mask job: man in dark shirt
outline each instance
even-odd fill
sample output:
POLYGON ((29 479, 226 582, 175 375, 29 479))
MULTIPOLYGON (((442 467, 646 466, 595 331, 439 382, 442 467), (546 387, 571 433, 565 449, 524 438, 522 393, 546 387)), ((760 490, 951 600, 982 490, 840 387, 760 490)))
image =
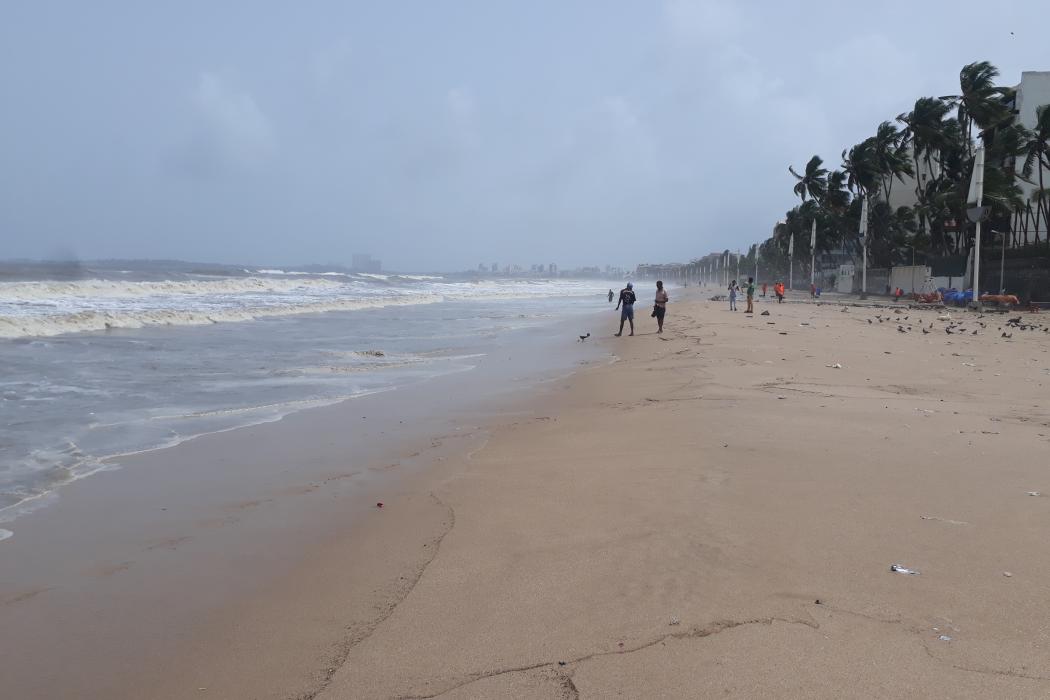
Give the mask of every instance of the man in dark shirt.
POLYGON ((629 321, 631 330, 630 336, 634 335, 633 317, 634 318, 633 306, 636 300, 636 296, 633 290, 633 283, 628 283, 625 288, 621 290, 616 310, 621 310, 622 307, 619 332, 614 335, 621 337, 625 321, 629 321))

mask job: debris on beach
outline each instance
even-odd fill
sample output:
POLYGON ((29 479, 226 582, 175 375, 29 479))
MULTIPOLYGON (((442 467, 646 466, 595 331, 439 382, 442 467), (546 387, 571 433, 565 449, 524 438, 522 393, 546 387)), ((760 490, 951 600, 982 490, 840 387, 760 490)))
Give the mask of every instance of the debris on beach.
POLYGON ((788 333, 784 331, 779 332, 780 335, 787 335, 788 333))
POLYGON ((1028 491, 1027 494, 1029 496, 1042 496, 1041 492, 1037 491, 1028 491))
POLYGON ((841 369, 843 366, 839 363, 836 363, 832 364, 826 365, 827 368, 841 369))
POLYGON ((376 505, 377 508, 382 508, 384 507, 384 503, 382 502, 377 502, 376 505))
POLYGON ((1003 576, 1009 578, 1013 576, 1013 574, 1012 573, 1008 571, 1004 571, 1003 574, 1003 576))
POLYGON ((968 523, 964 521, 960 521, 938 517, 936 516, 921 515, 920 517, 922 520, 926 520, 943 522, 947 524, 956 525, 968 525, 968 523))
POLYGON ((898 564, 891 564, 890 569, 891 572, 903 574, 908 575, 918 575, 921 573, 917 570, 908 568, 898 564))
POLYGON ((769 316, 770 314, 771 313, 767 310, 764 311, 760 313, 762 314, 759 315, 765 316, 769 316))
POLYGON ((379 357, 385 357, 385 352, 381 350, 374 349, 367 350, 361 351, 357 354, 364 356, 379 357))
POLYGON ((672 616, 669 623, 670 626, 676 626, 680 624, 680 619, 676 616, 672 616))
POLYGON ((940 635, 939 638, 940 641, 948 642, 952 641, 952 637, 951 637, 947 635, 940 635))

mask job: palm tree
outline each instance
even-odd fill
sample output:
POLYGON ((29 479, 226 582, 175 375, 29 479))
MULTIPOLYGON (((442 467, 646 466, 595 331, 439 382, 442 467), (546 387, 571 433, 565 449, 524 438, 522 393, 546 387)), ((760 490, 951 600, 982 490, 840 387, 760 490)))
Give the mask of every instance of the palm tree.
POLYGON ((883 197, 885 201, 889 202, 892 191, 893 179, 900 179, 903 183, 903 175, 910 175, 914 172, 909 161, 903 141, 905 135, 894 125, 888 121, 884 121, 878 127, 875 135, 872 139, 872 161, 881 181, 883 197))
POLYGON ((846 176, 846 185, 849 190, 862 196, 875 189, 877 181, 877 169, 874 162, 873 139, 866 140, 842 152, 842 170, 846 176))
POLYGON ((914 165, 916 198, 918 203, 915 209, 921 235, 926 233, 930 209, 927 197, 927 190, 932 181, 940 177, 942 170, 940 162, 941 154, 950 147, 950 140, 945 121, 951 107, 942 99, 931 97, 923 97, 916 101, 911 112, 898 115, 897 120, 904 124, 903 141, 909 144, 914 165))
POLYGON ((815 154, 807 163, 804 169, 804 174, 800 175, 789 165, 788 170, 798 181, 793 189, 794 193, 806 202, 807 196, 819 201, 823 197, 827 187, 827 170, 822 167, 823 160, 815 154))
MULTIPOLYGON (((982 132, 1009 119, 1010 110, 1006 103, 1013 94, 1013 89, 995 86, 995 80, 999 75, 998 69, 986 60, 965 65, 960 72, 960 95, 941 97, 956 105, 959 122, 968 136, 975 124, 982 132)), ((973 155, 973 145, 971 140, 967 139, 967 155, 973 155)))

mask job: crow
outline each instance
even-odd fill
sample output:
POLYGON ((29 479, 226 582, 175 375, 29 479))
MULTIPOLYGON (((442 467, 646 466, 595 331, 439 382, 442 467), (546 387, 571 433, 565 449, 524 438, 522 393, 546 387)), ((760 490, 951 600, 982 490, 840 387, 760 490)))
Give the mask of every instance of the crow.
POLYGON ((589 338, 591 334, 589 332, 585 335, 580 335, 579 338, 579 342, 582 342, 589 338))
POLYGON ((924 328, 922 330, 923 335, 924 334, 929 334, 930 331, 928 329, 924 328))

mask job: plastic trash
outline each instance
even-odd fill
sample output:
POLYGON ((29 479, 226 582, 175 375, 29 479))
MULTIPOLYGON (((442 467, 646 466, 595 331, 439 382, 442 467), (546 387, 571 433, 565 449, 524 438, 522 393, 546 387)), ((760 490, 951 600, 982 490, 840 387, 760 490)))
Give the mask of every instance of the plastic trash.
POLYGON ((1010 572, 1006 571, 1007 572, 1003 572, 1004 577, 1011 577, 1014 575, 1010 572))
POLYGON ((947 635, 940 635, 938 640, 948 642, 952 641, 952 637, 951 637, 947 635))
POLYGON ((674 626, 676 626, 680 624, 680 619, 676 616, 672 616, 670 620, 669 625, 674 626))
POLYGON ((1040 496, 1041 494, 1040 492, 1036 491, 1031 491, 1027 492, 1027 495, 1032 496, 1040 496))
POLYGON ((843 366, 839 363, 836 363, 832 364, 826 365, 827 368, 841 369, 843 366))
POLYGON ((890 571, 892 572, 909 575, 918 575, 921 573, 917 570, 908 568, 898 564, 891 564, 890 571))

